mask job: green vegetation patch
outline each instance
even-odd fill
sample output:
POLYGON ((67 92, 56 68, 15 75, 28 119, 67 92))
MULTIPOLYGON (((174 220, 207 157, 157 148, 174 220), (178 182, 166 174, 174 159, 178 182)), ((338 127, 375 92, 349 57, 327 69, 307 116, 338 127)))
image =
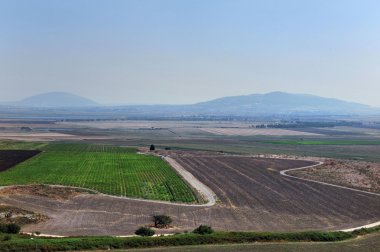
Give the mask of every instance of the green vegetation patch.
POLYGON ((172 169, 165 161, 158 157, 146 155, 138 154, 132 149, 119 147, 100 145, 64 144, 50 144, 43 147, 43 152, 32 158, 20 164, 1 173, 0 180, 0 185, 52 184, 57 185, 73 186, 92 189, 107 194, 158 200, 185 202, 193 202, 197 201, 195 194, 187 184, 172 169))
POLYGON ((273 144, 294 145, 380 145, 380 141, 362 140, 311 140, 266 140, 264 141, 260 141, 258 142, 273 144))
MULTIPOLYGON (((311 231, 309 232, 286 233, 254 232, 218 232, 206 235, 200 235, 191 233, 187 234, 181 234, 164 237, 137 237, 127 238, 105 237, 83 237, 61 238, 46 238, 34 237, 32 241, 29 236, 17 235, 12 235, 11 239, 0 242, 0 251, 65 251, 103 249, 124 249, 174 246, 195 245, 218 244, 231 244, 242 243, 265 242, 330 242, 341 241, 354 238, 359 235, 353 232, 327 232, 311 231)), ((378 230, 368 230, 360 233, 365 233, 378 232, 378 230)))
POLYGON ((0 150, 34 150, 42 148, 48 144, 45 143, 28 142, 10 141, 0 141, 0 150))

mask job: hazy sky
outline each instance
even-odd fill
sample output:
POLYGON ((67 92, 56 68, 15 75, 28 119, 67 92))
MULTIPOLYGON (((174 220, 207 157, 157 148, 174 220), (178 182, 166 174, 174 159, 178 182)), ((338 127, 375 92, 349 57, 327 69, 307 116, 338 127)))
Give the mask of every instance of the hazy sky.
POLYGON ((134 0, 103 0, 0 0, 0 101, 9 101, 44 92, 65 91, 88 97, 103 103, 190 103, 224 96, 281 91, 312 94, 338 98, 380 106, 380 1, 352 0, 276 0, 231 0, 227 1, 221 0, 134 0))

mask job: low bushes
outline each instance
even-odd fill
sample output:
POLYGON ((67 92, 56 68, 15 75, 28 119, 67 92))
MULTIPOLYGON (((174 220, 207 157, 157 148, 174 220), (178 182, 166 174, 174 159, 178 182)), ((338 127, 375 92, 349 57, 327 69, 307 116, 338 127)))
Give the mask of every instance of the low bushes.
POLYGON ((290 241, 314 241, 325 242, 340 241, 356 237, 358 233, 368 233, 380 231, 380 227, 370 229, 365 229, 360 231, 350 232, 308 232, 286 233, 254 232, 216 232, 207 235, 203 235, 192 233, 175 235, 164 237, 137 237, 127 238, 105 237, 84 237, 62 238, 43 238, 35 237, 32 241, 29 236, 14 235, 13 239, 0 242, 0 251, 63 251, 101 249, 118 249, 141 248, 192 245, 217 244, 240 243, 290 241))
POLYGON ((202 225, 201 224, 198 228, 194 229, 193 233, 203 235, 208 234, 212 234, 214 231, 210 226, 202 225))
POLYGON ((141 227, 135 231, 135 234, 141 236, 153 236, 155 233, 155 231, 150 228, 146 227, 141 227))

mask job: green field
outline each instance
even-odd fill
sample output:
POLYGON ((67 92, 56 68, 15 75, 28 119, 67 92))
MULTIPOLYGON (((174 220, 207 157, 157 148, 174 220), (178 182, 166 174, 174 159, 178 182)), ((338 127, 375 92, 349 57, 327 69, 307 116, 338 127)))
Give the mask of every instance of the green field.
POLYGON ((232 244, 216 245, 190 246, 155 248, 128 250, 116 250, 115 252, 129 251, 138 252, 228 252, 232 251, 237 252, 377 252, 380 245, 380 232, 355 239, 345 241, 331 242, 287 242, 265 243, 232 244))
POLYGON ((103 145, 73 144, 56 144, 40 145, 36 144, 43 152, 32 158, 0 174, 0 185, 48 184, 72 186, 92 189, 106 194, 158 200, 185 202, 193 202, 197 201, 195 194, 189 187, 172 169, 162 158, 147 155, 137 154, 134 149, 103 145))

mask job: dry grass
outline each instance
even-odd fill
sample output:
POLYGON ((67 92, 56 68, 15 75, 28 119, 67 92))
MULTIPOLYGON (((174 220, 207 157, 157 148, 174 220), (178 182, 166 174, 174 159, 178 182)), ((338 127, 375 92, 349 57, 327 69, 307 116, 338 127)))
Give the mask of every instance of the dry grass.
POLYGON ((309 169, 302 170, 298 170, 289 172, 290 175, 298 176, 304 178, 345 186, 368 191, 380 193, 380 164, 361 161, 336 160, 332 159, 327 159, 323 165, 309 169))
POLYGON ((265 129, 245 128, 203 128, 200 130, 213 134, 219 135, 234 136, 232 135, 241 136, 253 136, 257 135, 278 136, 317 136, 320 134, 305 132, 297 131, 282 129, 265 129))

